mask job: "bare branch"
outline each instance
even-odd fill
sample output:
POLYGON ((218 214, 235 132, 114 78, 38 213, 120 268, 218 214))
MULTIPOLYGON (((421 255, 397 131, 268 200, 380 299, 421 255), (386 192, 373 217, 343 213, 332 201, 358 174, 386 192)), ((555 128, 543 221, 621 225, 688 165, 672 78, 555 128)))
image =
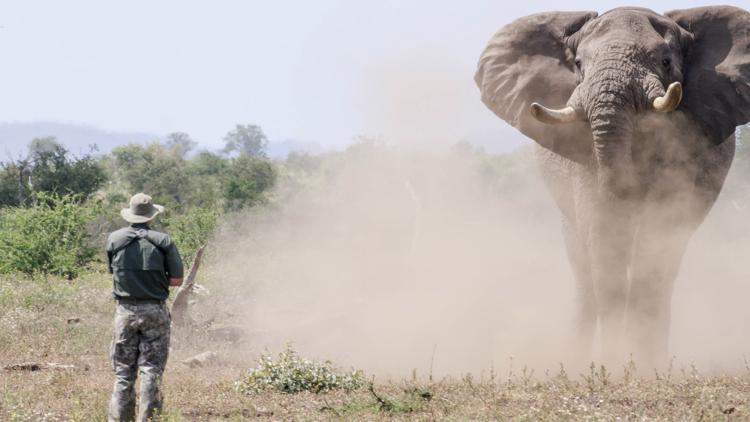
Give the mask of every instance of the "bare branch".
POLYGON ((187 308, 189 296, 193 286, 195 279, 206 246, 204 243, 197 251, 193 260, 193 264, 188 275, 185 279, 175 295, 175 299, 172 305, 171 312, 173 321, 178 325, 184 325, 187 317, 187 308))

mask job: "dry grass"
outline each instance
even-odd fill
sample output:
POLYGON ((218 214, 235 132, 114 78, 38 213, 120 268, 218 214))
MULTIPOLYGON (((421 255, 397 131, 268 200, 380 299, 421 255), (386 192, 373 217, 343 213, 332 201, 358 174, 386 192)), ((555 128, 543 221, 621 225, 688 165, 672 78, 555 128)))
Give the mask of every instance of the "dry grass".
MULTIPOLYGON (((285 394, 271 391, 248 395, 238 391, 233 384, 254 362, 240 351, 248 345, 211 344, 224 358, 220 365, 206 368, 189 368, 179 362, 206 347, 205 338, 197 335, 175 342, 165 380, 167 403, 165 420, 242 420, 256 417, 269 420, 612 420, 723 420, 727 418, 750 419, 750 376, 703 376, 693 368, 678 369, 647 379, 635 377, 633 368, 618 369, 614 376, 601 368, 592 367, 590 372, 573 376, 561 369, 552 373, 533 376, 527 371, 475 379, 468 375, 463 378, 432 381, 415 376, 405 380, 381 383, 349 393, 344 392, 285 394)), ((70 420, 75 421, 104 420, 113 377, 107 357, 110 332, 112 305, 109 294, 110 282, 105 274, 93 274, 74 282, 55 280, 0 280, 0 366, 28 362, 53 363, 76 366, 71 369, 44 369, 37 371, 0 371, 0 421, 70 420), (81 322, 71 324, 66 321, 74 316, 81 322)))

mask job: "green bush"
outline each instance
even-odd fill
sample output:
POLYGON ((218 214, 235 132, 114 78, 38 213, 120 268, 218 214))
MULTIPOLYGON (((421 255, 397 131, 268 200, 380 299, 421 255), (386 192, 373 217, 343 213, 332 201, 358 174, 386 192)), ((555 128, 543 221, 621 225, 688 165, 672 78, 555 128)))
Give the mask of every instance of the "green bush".
POLYGON ((27 208, 9 207, 0 211, 0 232, 4 238, 0 245, 0 273, 22 273, 27 275, 48 274, 60 275, 71 279, 76 277, 84 266, 89 263, 97 252, 89 243, 88 224, 98 215, 98 206, 92 203, 82 204, 77 196, 72 195, 60 196, 38 193, 34 204, 27 208))
POLYGON ((200 246, 206 244, 213 234, 216 227, 219 215, 219 211, 213 209, 201 208, 191 208, 184 213, 164 218, 162 222, 169 234, 175 242, 178 249, 185 263, 188 267, 192 264, 192 260, 196 252, 200 246))
POLYGON ((272 188, 276 181, 276 172, 271 163, 265 160, 245 155, 233 159, 225 176, 224 191, 225 204, 228 209, 232 210, 236 210, 264 203, 266 199, 264 193, 272 188))
POLYGON ((248 393, 256 393, 271 388, 284 393, 292 394, 306 391, 318 393, 334 390, 341 390, 350 391, 358 389, 365 385, 365 379, 362 371, 340 372, 329 361, 321 362, 310 361, 301 357, 292 348, 288 348, 279 354, 275 361, 272 356, 264 355, 260 357, 258 367, 250 370, 247 376, 237 383, 237 388, 241 391, 248 393))

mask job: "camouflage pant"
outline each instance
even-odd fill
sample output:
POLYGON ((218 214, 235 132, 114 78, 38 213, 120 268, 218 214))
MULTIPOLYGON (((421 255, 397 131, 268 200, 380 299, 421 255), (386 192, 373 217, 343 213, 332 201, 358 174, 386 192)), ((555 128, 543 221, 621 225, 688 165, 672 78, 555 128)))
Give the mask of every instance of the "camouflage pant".
POLYGON ((114 389, 109 408, 109 421, 131 421, 135 419, 135 383, 138 369, 141 373, 139 421, 147 421, 161 411, 163 403, 160 386, 168 356, 170 333, 170 314, 165 304, 117 304, 114 323, 114 336, 111 349, 111 358, 116 377, 114 389))

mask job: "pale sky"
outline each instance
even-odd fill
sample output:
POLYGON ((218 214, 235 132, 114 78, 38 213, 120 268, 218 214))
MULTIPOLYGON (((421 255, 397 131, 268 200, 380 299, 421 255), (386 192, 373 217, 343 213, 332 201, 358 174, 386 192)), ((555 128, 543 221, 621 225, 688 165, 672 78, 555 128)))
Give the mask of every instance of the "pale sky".
POLYGON ((521 142, 515 132, 484 108, 472 79, 477 59, 489 37, 501 26, 523 15, 550 10, 596 10, 600 12, 622 5, 645 6, 659 12, 708 4, 698 1, 654 0, 624 4, 607 0, 574 2, 486 0, 464 1, 413 0, 319 1, 128 1, 27 0, 0 2, 0 122, 51 121, 92 125, 109 131, 137 131, 161 134, 182 130, 207 147, 219 147, 223 135, 237 123, 260 124, 272 140, 292 139, 334 146, 346 144, 359 135, 375 136, 389 142, 453 142, 464 139, 493 139, 509 148, 521 142))

